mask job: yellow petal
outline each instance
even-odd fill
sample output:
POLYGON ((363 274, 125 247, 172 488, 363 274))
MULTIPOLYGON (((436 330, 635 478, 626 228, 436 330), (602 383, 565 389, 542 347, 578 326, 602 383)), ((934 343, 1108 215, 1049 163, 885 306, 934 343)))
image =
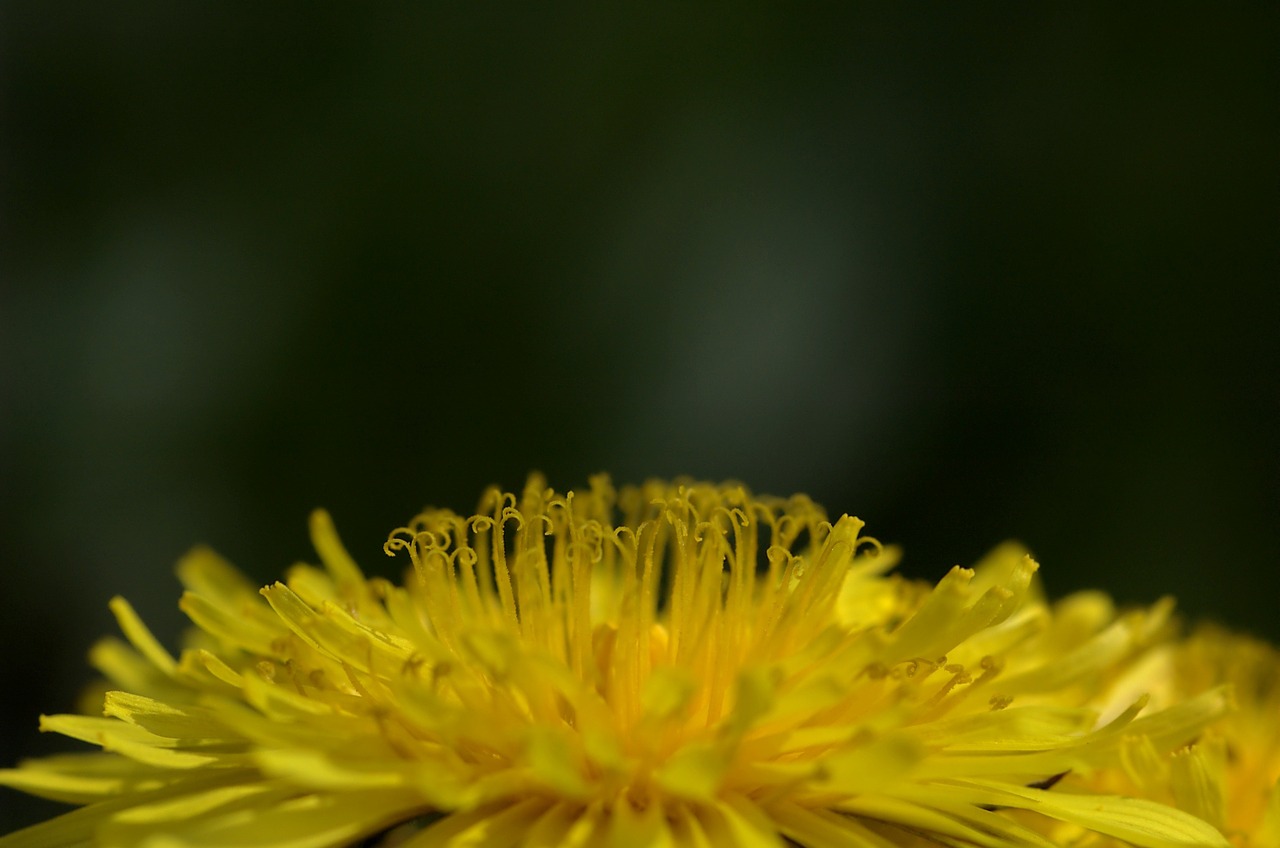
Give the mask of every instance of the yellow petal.
POLYGON ((1280 780, 1270 788, 1263 818, 1254 835, 1256 848, 1280 848, 1280 780))
POLYGON ((243 614, 235 608, 221 604, 215 599, 188 591, 179 599, 179 607, 202 630, 217 638, 225 647, 246 651, 261 657, 278 657, 279 652, 275 645, 276 640, 289 631, 281 624, 263 622, 243 614))
POLYGON ((779 836, 776 828, 761 808, 748 798, 737 794, 730 794, 711 808, 722 818, 710 816, 703 820, 708 824, 707 832, 714 846, 734 846, 738 848, 783 848, 782 840, 779 836))
POLYGON ((711 800, 719 787, 729 763, 727 754, 721 747, 711 744, 687 745, 672 755, 654 774, 655 781, 665 790, 681 798, 704 801, 711 800))
POLYGON ((546 809, 526 832, 523 848, 560 848, 565 844, 570 832, 583 813, 584 806, 570 802, 560 802, 546 809))
POLYGON ((540 727, 529 730, 526 744, 525 755, 531 771, 551 789, 568 800, 586 800, 592 796, 592 788, 583 773, 584 761, 579 747, 575 745, 570 735, 557 729, 540 727))
POLYGON ((794 803, 782 803, 768 807, 768 814, 777 823, 782 834, 807 848, 895 848, 894 844, 865 827, 857 819, 822 809, 812 810, 794 803))
POLYGON ((88 845, 94 833, 113 816, 138 804, 176 797, 220 786, 232 785, 252 778, 244 772, 228 770, 212 774, 188 773, 164 787, 139 795, 101 801, 4 836, 0 836, 0 848, 47 848, 88 845))
POLYGON ((146 774, 134 776, 126 775, 105 775, 62 773, 25 766, 17 769, 0 769, 0 785, 48 799, 75 804, 88 804, 123 795, 149 791, 160 787, 169 781, 146 774))
POLYGON ((103 709, 104 715, 121 719, 158 736, 174 739, 206 740, 236 738, 208 710, 193 706, 176 707, 150 698, 118 691, 107 692, 103 709))
POLYGON ((1143 848, 1229 848, 1229 844, 1218 830, 1206 822, 1187 813, 1148 800, 1096 795, 1082 795, 973 781, 974 786, 980 785, 988 790, 988 803, 1030 810, 1052 818, 1080 825, 1094 831, 1121 839, 1143 848))
POLYGON ((430 825, 411 839, 406 848, 498 848, 510 848, 518 844, 523 834, 539 820, 553 805, 549 800, 535 797, 514 803, 501 803, 449 815, 430 825))
POLYGON ((211 549, 199 545, 190 551, 177 563, 176 572, 181 582, 187 589, 210 599, 220 604, 233 607, 246 601, 255 603, 257 588, 242 573, 211 549))
POLYGON ((312 511, 310 518, 311 541, 320 556, 322 562, 338 585, 363 585, 365 581, 364 575, 341 541, 328 512, 322 509, 312 511))
POLYGON ((118 687, 131 691, 140 692, 153 691, 158 684, 168 678, 150 661, 131 646, 115 637, 107 637, 94 644, 89 653, 89 663, 118 687))
POLYGON ((176 659, 165 650, 129 604, 123 597, 115 596, 109 603, 109 607, 114 614, 124 634, 139 652, 165 674, 172 674, 176 667, 176 659))
POLYGON ((851 795, 883 790, 909 774, 924 757, 925 749, 914 739, 901 733, 874 740, 866 745, 833 753, 820 759, 820 775, 818 779, 822 789, 851 795))
POLYGON ((177 826, 171 833, 143 839, 136 844, 141 848, 250 848, 257 845, 273 848, 337 848, 350 845, 364 837, 413 818, 423 810, 421 800, 413 793, 378 791, 329 795, 310 795, 286 801, 263 808, 252 807, 177 826))
POLYGON ((613 815, 607 843, 610 848, 683 848, 676 845, 665 815, 660 804, 650 803, 645 809, 638 811, 633 808, 630 802, 624 799, 613 806, 613 815))
POLYGON ((1224 811, 1226 804, 1226 753, 1225 746, 1220 737, 1208 737, 1189 748, 1175 753, 1171 762, 1171 783, 1175 801, 1178 807, 1206 821, 1220 829, 1224 827, 1224 811))

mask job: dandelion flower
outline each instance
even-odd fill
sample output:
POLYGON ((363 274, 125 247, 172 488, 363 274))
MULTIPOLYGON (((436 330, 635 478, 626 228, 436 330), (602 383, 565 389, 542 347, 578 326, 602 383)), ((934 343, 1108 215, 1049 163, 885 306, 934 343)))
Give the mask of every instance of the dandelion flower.
POLYGON ((1141 798, 1068 789, 1063 778, 1116 769, 1136 737, 1159 756, 1189 744, 1227 710, 1224 689, 1210 686, 1156 710, 1143 692, 1107 711, 1098 707, 1137 658, 1166 636, 1169 604, 1118 615, 1104 596, 1086 593, 1050 607, 1039 593, 1034 560, 1007 545, 972 570, 955 567, 934 587, 895 577, 896 551, 861 535, 863 522, 846 515, 833 522, 809 498, 754 497, 743 486, 655 482, 619 490, 597 477, 586 491, 555 493, 535 476, 519 496, 492 489, 472 516, 430 509, 392 533, 384 549, 411 562, 402 585, 363 576, 322 511, 312 516, 311 533, 323 567, 299 565, 261 592, 209 550, 195 550, 178 565, 183 609, 197 627, 178 658, 168 653, 122 598, 111 603, 125 637, 95 646, 90 659, 109 681, 101 715, 47 715, 40 727, 99 746, 98 753, 52 757, 0 772, 0 784, 80 805, 80 809, 0 839, 2 848, 50 846, 327 848, 376 838, 406 846, 717 848, 941 846, 1051 846, 1037 823, 1047 821, 1150 848, 1229 845, 1203 816, 1141 798))
MULTIPOLYGON (((1153 693, 1154 699, 1170 704, 1226 684, 1231 687, 1236 707, 1207 728, 1196 740, 1171 752, 1162 752, 1146 737, 1135 733, 1124 740, 1119 764, 1087 775, 1074 776, 1066 783, 1086 791, 1136 795, 1158 800, 1196 815, 1219 828, 1236 848, 1280 848, 1280 651, 1260 641, 1215 627, 1201 627, 1186 639, 1156 645, 1116 682, 1120 693, 1142 688, 1153 693)), ((1045 831, 1059 844, 1071 844, 1085 835, 1064 826, 1045 831)), ((1089 845, 1113 844, 1089 839, 1089 845)))

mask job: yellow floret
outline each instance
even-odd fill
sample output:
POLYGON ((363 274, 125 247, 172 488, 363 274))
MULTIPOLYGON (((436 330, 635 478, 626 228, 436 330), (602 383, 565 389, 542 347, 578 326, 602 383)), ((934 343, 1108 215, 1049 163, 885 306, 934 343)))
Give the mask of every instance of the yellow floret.
POLYGON ((898 552, 862 535, 863 522, 847 515, 832 521, 808 498, 753 497, 743 486, 656 482, 617 490, 602 476, 581 492, 556 493, 534 476, 520 495, 490 490, 473 516, 430 509, 391 534, 384 550, 411 563, 403 584, 364 577, 322 511, 310 523, 321 566, 300 565, 260 592, 208 549, 196 549, 179 564, 183 608, 198 629, 178 658, 169 655, 123 599, 111 602, 129 646, 113 639, 94 649, 92 661, 113 683, 100 716, 50 716, 41 727, 97 745, 103 753, 38 761, 0 772, 0 783, 84 806, 76 812, 0 839, 0 847, 71 846, 327 848, 390 832, 406 846, 699 846, 1051 846, 1047 833, 1095 834, 1142 846, 1225 846, 1237 813, 1217 795, 1224 749, 1192 744, 1226 712, 1229 699, 1212 674, 1170 699, 1161 683, 1134 688, 1133 669, 1168 639, 1169 603, 1119 615, 1101 593, 1081 594, 1051 607, 1039 593, 1036 562, 1015 546, 1000 547, 974 569, 954 568, 934 587, 892 575, 898 552), (1137 755, 1158 763, 1170 764, 1174 793, 1163 805, 1134 791, 1098 793, 1081 781, 1122 773, 1137 755))

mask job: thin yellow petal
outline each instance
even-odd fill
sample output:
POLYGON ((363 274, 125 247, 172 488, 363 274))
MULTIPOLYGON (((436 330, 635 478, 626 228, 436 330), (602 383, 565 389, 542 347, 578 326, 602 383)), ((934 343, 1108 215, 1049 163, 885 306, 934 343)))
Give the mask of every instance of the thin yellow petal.
POLYGON ((81 808, 5 836, 0 836, 0 848, 62 848, 66 846, 88 845, 95 832, 113 816, 138 804, 182 796, 220 786, 232 785, 251 778, 247 773, 228 770, 212 774, 186 775, 161 788, 138 795, 102 801, 81 808))
POLYGON ((312 512, 310 518, 310 528, 312 544, 320 555, 321 561, 338 585, 364 585, 365 576, 341 542, 328 511, 317 509, 312 512))
POLYGON ((180 559, 176 567, 177 575, 184 586, 192 592, 210 599, 220 604, 233 607, 246 602, 253 603, 257 601, 256 595, 257 589, 242 573, 211 549, 204 546, 197 546, 180 559))
POLYGON ((712 836, 713 844, 731 846, 739 848, 782 848, 782 840, 775 827, 762 809, 749 799, 737 794, 730 794, 719 803, 715 804, 713 808, 723 819, 723 827, 718 829, 721 836, 712 836))
POLYGON ((289 632, 283 624, 269 625, 222 605, 215 599, 188 590, 179 600, 179 607, 200 628, 218 639, 225 647, 246 651, 261 657, 276 657, 280 654, 275 641, 289 632))
POLYGON ((768 814, 777 824, 782 834, 807 848, 894 848, 893 844, 861 825, 855 819, 823 810, 813 810, 794 803, 784 803, 769 807, 768 814))
POLYGON ((527 831, 523 848, 560 848, 565 842, 570 831, 583 812, 584 806, 570 802, 560 802, 546 809, 527 831))
POLYGON ((141 777, 67 774, 24 767, 15 769, 0 769, 0 785, 52 800, 75 804, 90 804, 110 798, 152 790, 163 786, 167 781, 153 777, 141 777))
POLYGON ((654 780, 665 790, 680 798, 702 801, 709 801, 713 799, 729 764, 726 754, 719 746, 708 744, 686 746, 672 755, 654 774, 654 780))
POLYGON ((1190 748, 1176 753, 1172 758, 1171 779, 1173 794, 1178 807, 1206 821, 1220 829, 1224 828, 1227 786, 1225 777, 1226 765, 1226 750, 1219 737, 1210 737, 1202 740, 1190 748))
POLYGON ((545 799, 535 797, 512 804, 497 804, 450 815, 432 824, 409 840, 403 848, 511 848, 519 843, 521 836, 541 818, 553 805, 545 799))
POLYGON ((1280 780, 1269 789, 1263 819, 1255 835, 1256 839, 1256 848, 1280 848, 1280 780))
POLYGON ((817 779, 822 789, 850 795, 881 791, 910 774, 925 757, 926 751, 918 741, 904 734, 896 734, 875 740, 863 746, 835 752, 819 760, 820 774, 817 779))
POLYGON ((179 826, 170 834, 144 839, 138 843, 139 848, 179 848, 255 848, 260 845, 275 848, 337 848, 350 845, 364 837, 413 818, 421 811, 421 803, 413 794, 380 791, 332 795, 310 795, 282 802, 265 808, 250 808, 188 823, 186 827, 179 826))
POLYGON ((123 596, 115 596, 109 603, 109 607, 114 614, 124 634, 138 651, 165 674, 172 674, 177 664, 173 656, 163 648, 123 596))
POLYGON ((988 791, 987 802, 1035 811, 1043 815, 1080 825, 1094 831, 1121 839, 1143 848, 1229 848, 1229 844, 1218 830, 1206 822, 1187 813, 1148 800, 1095 795, 1080 795, 973 781, 974 786, 980 785, 988 791))
POLYGON ((103 711, 105 716, 118 718, 158 736, 175 739, 208 740, 234 738, 209 710, 193 706, 176 707, 150 698, 112 690, 106 694, 103 711))
POLYGON ((608 837, 609 848, 684 848, 675 843, 666 815, 660 804, 653 803, 638 811, 633 808, 629 801, 624 800, 614 805, 612 821, 608 837))

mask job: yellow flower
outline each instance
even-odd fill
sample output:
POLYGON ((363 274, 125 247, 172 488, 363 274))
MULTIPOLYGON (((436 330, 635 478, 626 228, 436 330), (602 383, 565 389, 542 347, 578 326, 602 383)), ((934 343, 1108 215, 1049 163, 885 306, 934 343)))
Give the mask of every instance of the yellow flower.
POLYGON ((363 576, 321 511, 312 516, 312 536, 324 568, 300 565, 260 592, 209 550, 194 550, 177 567, 187 591, 179 604, 198 628, 177 660, 160 645, 122 598, 111 603, 128 643, 108 639, 93 650, 91 661, 110 681, 101 716, 43 716, 40 726, 102 747, 102 753, 47 758, 0 772, 0 783, 84 806, 61 817, 0 839, 0 846, 260 846, 302 848, 349 845, 380 834, 414 848, 433 846, 697 846, 1050 846, 1034 823, 1050 819, 1142 846, 1226 846, 1223 836, 1200 818, 1148 800, 1065 790, 1061 777, 1115 769, 1136 737, 1158 753, 1185 746, 1226 710, 1227 696, 1216 687, 1153 711, 1142 693, 1102 715, 1095 705, 1122 683, 1126 668, 1165 635, 1169 604, 1118 616, 1104 596, 1085 593, 1050 609, 1038 593, 1035 562, 1010 545, 999 549, 973 571, 956 567, 933 588, 890 575, 897 553, 861 535, 862 521, 846 515, 833 522, 809 499, 753 497, 742 486, 655 482, 616 491, 601 477, 585 491, 556 494, 535 476, 520 496, 490 490, 473 517, 432 509, 391 534, 385 549, 413 561, 403 586, 363 576))
MULTIPOLYGON (((1133 734, 1124 740, 1120 763, 1085 776, 1073 776, 1068 783, 1088 791, 1130 794, 1155 799, 1187 811, 1219 827, 1237 848, 1280 848, 1280 650, 1254 639, 1213 627, 1202 627, 1185 640, 1156 645, 1117 680, 1119 699, 1123 693, 1145 688, 1166 704, 1229 684, 1236 706, 1189 745, 1165 753, 1141 734, 1133 734)), ((1047 831, 1057 843, 1097 846, 1116 844, 1060 828, 1047 831)))

